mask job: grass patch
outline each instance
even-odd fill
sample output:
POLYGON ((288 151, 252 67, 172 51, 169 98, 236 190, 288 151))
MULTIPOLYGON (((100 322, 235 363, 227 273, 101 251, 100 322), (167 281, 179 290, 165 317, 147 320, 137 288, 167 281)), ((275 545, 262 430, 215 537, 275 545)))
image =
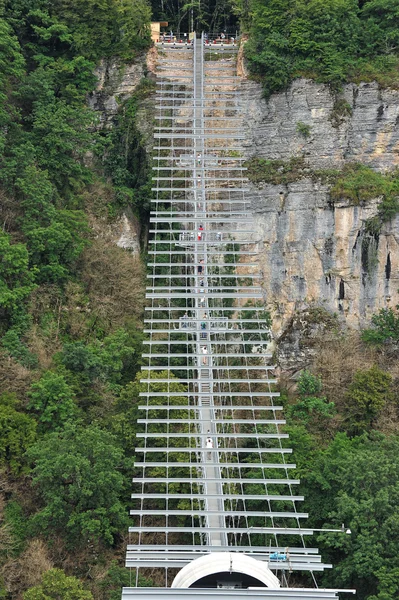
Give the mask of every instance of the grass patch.
POLYGON ((338 128, 342 124, 345 122, 346 118, 352 114, 352 106, 343 98, 336 98, 332 109, 329 116, 329 120, 334 128, 338 128))
POLYGON ((296 125, 296 129, 297 133, 301 135, 306 139, 310 137, 311 131, 311 126, 302 122, 303 121, 299 121, 296 125))
POLYGON ((270 160, 254 157, 245 162, 245 166, 248 170, 247 176, 252 183, 268 183, 276 185, 284 185, 298 181, 303 178, 311 178, 314 180, 320 180, 326 183, 335 181, 340 173, 338 170, 312 170, 302 155, 298 157, 291 157, 288 161, 280 160, 270 160))
POLYGON ((332 201, 347 200, 356 205, 362 205, 375 198, 381 198, 378 214, 366 223, 366 229, 375 236, 381 228, 382 223, 389 220, 399 213, 399 169, 382 174, 361 163, 347 163, 342 170, 312 170, 306 160, 302 157, 291 157, 289 161, 277 160, 270 160, 254 157, 245 162, 249 179, 253 184, 266 183, 277 185, 286 185, 300 180, 304 178, 308 178, 331 186, 329 191, 332 201))

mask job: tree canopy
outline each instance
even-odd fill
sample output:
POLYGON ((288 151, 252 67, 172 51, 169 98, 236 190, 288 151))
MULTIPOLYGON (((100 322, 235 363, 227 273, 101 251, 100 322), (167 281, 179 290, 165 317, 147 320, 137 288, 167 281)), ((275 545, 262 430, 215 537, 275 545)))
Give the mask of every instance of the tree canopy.
POLYGON ((398 0, 374 0, 363 2, 356 0, 249 0, 238 0, 236 5, 244 24, 249 28, 251 35, 246 50, 252 73, 263 81, 266 95, 283 88, 296 77, 309 77, 329 84, 336 88, 345 81, 370 80, 385 76, 397 82, 396 70, 399 63, 397 29, 394 24, 398 14, 398 0))
POLYGON ((97 543, 112 544, 121 527, 128 522, 126 510, 120 499, 121 492, 126 484, 121 469, 123 465, 123 453, 114 436, 95 425, 81 428, 70 425, 60 432, 54 432, 30 448, 28 455, 34 463, 33 482, 45 504, 36 514, 33 519, 34 526, 51 534, 61 533, 66 536, 71 544, 78 546, 87 544, 88 540, 97 543))
POLYGON ((23 597, 24 600, 58 600, 62 598, 62 600, 93 600, 93 596, 90 591, 84 589, 82 582, 76 578, 71 576, 66 576, 62 570, 58 569, 51 569, 43 575, 41 584, 33 587, 26 592, 23 597))

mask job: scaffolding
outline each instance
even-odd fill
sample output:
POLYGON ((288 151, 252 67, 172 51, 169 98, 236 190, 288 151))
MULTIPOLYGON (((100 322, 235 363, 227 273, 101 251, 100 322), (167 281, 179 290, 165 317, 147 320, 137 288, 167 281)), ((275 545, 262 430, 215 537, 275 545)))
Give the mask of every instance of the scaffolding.
MULTIPOLYGON (((301 524, 308 515, 300 510, 301 497, 296 491, 299 481, 290 475, 295 466, 289 459, 288 435, 281 431, 284 421, 271 360, 269 319, 265 310, 258 260, 258 238, 246 193, 248 188, 240 143, 243 125, 235 56, 238 47, 219 45, 219 55, 215 61, 215 46, 210 47, 203 39, 182 45, 162 44, 160 53, 156 97, 157 109, 154 158, 153 210, 151 214, 149 262, 143 367, 138 440, 136 455, 132 516, 126 566, 132 569, 132 588, 124 588, 123 600, 138 596, 139 576, 163 570, 163 592, 183 596, 182 590, 170 589, 171 581, 179 570, 194 559, 213 552, 239 552, 263 561, 280 577, 283 592, 278 598, 337 598, 338 590, 318 590, 313 574, 332 566, 323 563, 316 547, 306 547, 305 539, 314 532, 301 524), (315 583, 314 590, 297 590, 297 596, 289 595, 289 577, 294 571, 309 572, 315 583)), ((143 598, 156 593, 150 588, 141 588, 143 598)))

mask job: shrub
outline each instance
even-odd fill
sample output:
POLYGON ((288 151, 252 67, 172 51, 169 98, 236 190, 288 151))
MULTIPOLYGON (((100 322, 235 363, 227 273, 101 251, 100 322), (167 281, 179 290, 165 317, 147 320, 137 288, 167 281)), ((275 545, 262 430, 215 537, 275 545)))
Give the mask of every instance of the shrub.
POLYGON ((346 415, 349 429, 354 433, 360 433, 371 428, 375 419, 388 401, 392 400, 392 377, 389 373, 382 371, 378 366, 374 366, 367 370, 357 372, 345 395, 346 407, 346 415))
POLYGON ((77 417, 77 408, 74 399, 75 396, 72 390, 65 380, 63 375, 52 372, 48 372, 43 375, 39 381, 33 384, 29 393, 30 401, 28 407, 38 413, 38 419, 41 425, 44 430, 53 430, 60 429, 69 421, 71 421, 77 417))
POLYGON ((311 126, 300 121, 296 123, 296 131, 305 138, 311 137, 310 136, 311 130, 311 126))
POLYGON ((90 591, 84 589, 82 582, 75 577, 71 576, 66 576, 64 572, 60 569, 51 569, 43 575, 41 585, 33 587, 23 594, 23 600, 58 600, 62 598, 64 600, 93 600, 93 596, 90 591))
POLYGON ((399 305, 394 311, 392 308, 382 309, 377 313, 373 315, 371 321, 374 327, 370 329, 367 329, 362 332, 362 339, 366 342, 376 345, 380 345, 388 341, 391 341, 395 343, 399 343, 399 305))

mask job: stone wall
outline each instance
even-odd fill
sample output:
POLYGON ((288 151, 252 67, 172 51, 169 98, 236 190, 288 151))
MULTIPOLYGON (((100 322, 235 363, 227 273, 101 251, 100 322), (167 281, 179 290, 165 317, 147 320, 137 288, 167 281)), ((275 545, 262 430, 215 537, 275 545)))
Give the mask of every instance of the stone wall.
MULTIPOLYGON (((377 214, 378 198, 361 207, 344 200, 332 204, 327 187, 308 178, 303 178, 294 183, 278 186, 266 184, 251 187, 252 207, 258 234, 259 259, 262 271, 266 302, 273 315, 274 329, 277 336, 281 334, 295 311, 318 305, 337 315, 348 325, 357 328, 367 323, 376 309, 399 304, 399 217, 384 225, 380 235, 374 238, 364 231, 365 220, 377 214)), ((294 156, 304 156, 311 170, 340 168, 348 161, 362 162, 381 171, 394 168, 399 163, 399 90, 379 90, 377 84, 346 85, 338 99, 347 103, 352 109, 339 118, 339 126, 333 126, 334 105, 337 101, 326 86, 306 80, 296 80, 287 92, 273 95, 268 102, 263 99, 260 85, 244 79, 243 90, 244 120, 246 124, 246 153, 248 157, 287 160, 294 156), (296 130, 299 122, 310 126, 310 135, 306 138, 296 130)))

